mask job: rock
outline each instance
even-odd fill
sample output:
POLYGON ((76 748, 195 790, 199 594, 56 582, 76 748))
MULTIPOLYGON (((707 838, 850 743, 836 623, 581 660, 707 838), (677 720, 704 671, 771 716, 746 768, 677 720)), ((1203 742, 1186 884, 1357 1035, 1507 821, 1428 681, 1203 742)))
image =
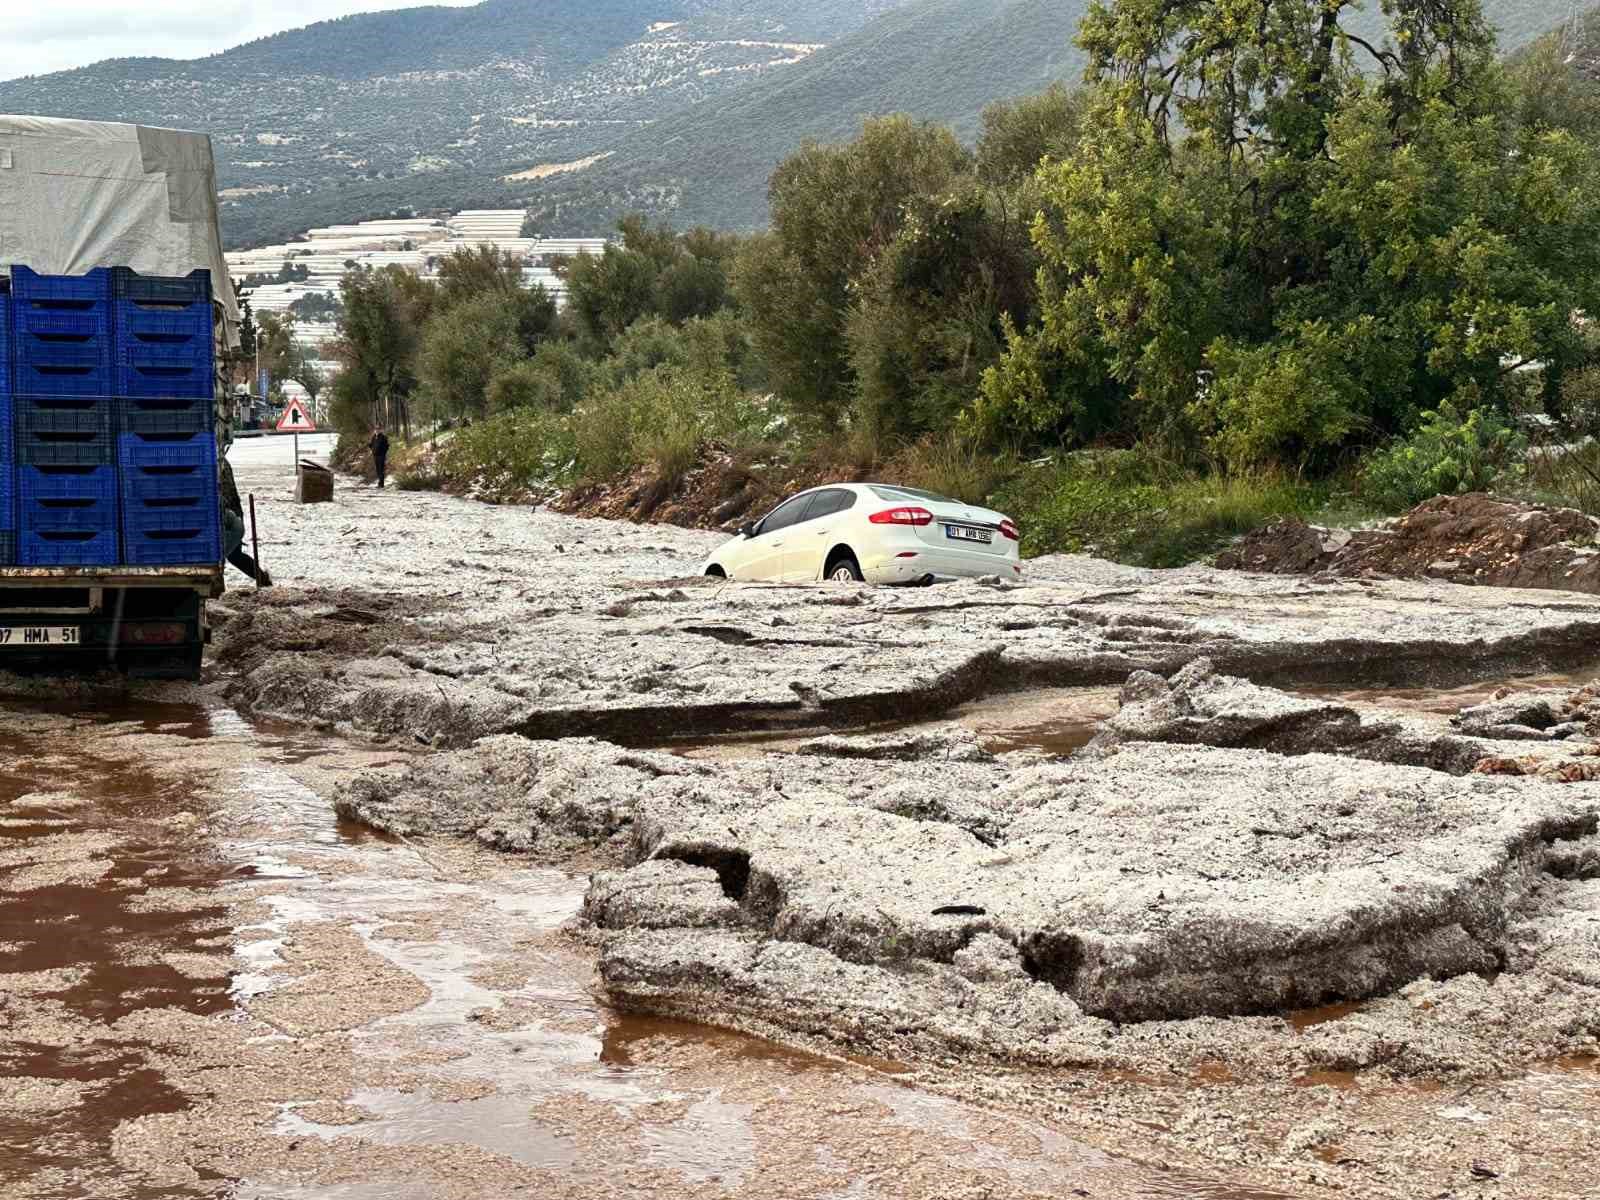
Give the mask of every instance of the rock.
POLYGON ((1450 723, 1465 732, 1494 736, 1483 731, 1498 728, 1524 727, 1536 737, 1557 723, 1558 717, 1555 706, 1550 698, 1526 693, 1514 694, 1507 697, 1464 709, 1450 723))
POLYGON ((1293 696, 1217 672, 1210 659, 1200 658, 1177 672, 1169 683, 1145 672, 1134 678, 1123 690, 1123 707, 1103 727, 1092 746, 1100 750, 1125 742, 1169 742, 1241 747, 1271 745, 1281 749, 1292 743, 1306 750, 1313 747, 1332 748, 1375 736, 1374 731, 1364 729, 1359 714, 1344 705, 1293 696))

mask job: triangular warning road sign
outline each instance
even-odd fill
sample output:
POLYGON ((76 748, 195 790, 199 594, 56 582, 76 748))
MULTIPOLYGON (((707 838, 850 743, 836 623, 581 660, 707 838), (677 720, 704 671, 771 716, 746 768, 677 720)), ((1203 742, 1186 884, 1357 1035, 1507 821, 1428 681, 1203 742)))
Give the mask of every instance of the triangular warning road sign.
POLYGON ((316 427, 299 400, 291 400, 282 417, 276 427, 279 432, 305 433, 316 432, 316 427))

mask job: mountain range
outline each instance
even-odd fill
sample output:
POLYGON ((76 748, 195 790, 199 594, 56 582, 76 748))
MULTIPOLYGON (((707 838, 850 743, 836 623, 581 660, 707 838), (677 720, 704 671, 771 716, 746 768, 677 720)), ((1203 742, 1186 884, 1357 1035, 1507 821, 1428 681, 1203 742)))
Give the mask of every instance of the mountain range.
MULTIPOLYGON (((1083 63, 1071 40, 1087 0, 504 0, 489 0, 468 8, 423 7, 360 15, 289 31, 198 60, 115 59, 72 71, 0 82, 0 111, 127 121, 207 131, 216 145, 226 241, 232 246, 283 240, 309 227, 396 213, 483 206, 528 206, 543 232, 601 233, 621 213, 637 209, 682 223, 747 229, 764 223, 766 177, 803 138, 848 138, 866 116, 895 110, 946 123, 970 138, 985 104, 1078 77, 1083 63)), ((1510 50, 1562 22, 1571 9, 1567 0, 1491 0, 1487 7, 1510 50)))

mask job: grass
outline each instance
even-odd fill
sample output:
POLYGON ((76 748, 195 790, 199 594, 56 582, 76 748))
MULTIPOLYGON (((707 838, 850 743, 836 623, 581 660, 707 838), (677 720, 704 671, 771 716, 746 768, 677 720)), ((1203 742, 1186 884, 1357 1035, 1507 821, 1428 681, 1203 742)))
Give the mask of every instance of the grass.
POLYGON ((1309 483, 1274 473, 1227 476, 1184 472, 1136 451, 1079 452, 1024 468, 994 495, 993 503, 1016 518, 1023 531, 1023 552, 1028 558, 1051 553, 1088 553, 1126 564, 1159 568, 1180 566, 1213 556, 1239 536, 1282 517, 1293 516, 1324 523, 1353 524, 1377 515, 1331 483, 1309 483))

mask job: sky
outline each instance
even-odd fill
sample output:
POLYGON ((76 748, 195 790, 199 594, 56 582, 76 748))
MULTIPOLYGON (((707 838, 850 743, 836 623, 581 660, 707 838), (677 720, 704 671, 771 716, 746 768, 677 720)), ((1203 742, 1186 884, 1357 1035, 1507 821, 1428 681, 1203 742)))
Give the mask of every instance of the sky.
POLYGON ((411 7, 426 3, 463 7, 478 0, 0 0, 0 79, 65 70, 114 57, 147 56, 190 58, 211 54, 266 35, 354 13, 411 7))

